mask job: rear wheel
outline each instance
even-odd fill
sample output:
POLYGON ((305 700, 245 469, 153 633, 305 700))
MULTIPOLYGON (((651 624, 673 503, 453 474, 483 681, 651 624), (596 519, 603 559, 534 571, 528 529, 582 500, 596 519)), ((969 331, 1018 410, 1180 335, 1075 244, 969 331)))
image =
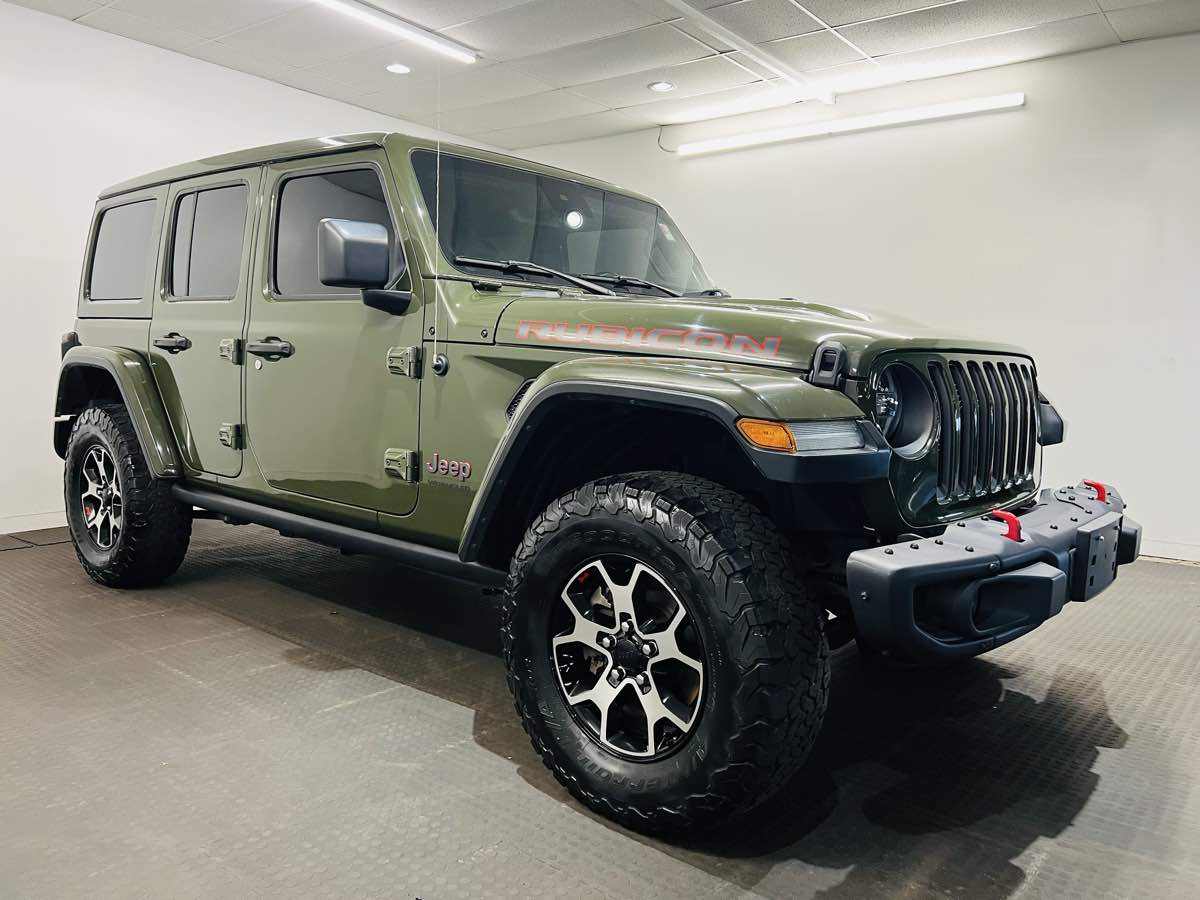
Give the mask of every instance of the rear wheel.
POLYGON ((68 522, 77 557, 91 578, 99 583, 115 587, 145 586, 161 582, 176 570, 184 558, 190 538, 192 515, 189 507, 173 499, 169 482, 152 477, 127 411, 119 404, 86 408, 74 422, 65 457, 64 497, 68 522))
POLYGON ((671 473, 640 473, 593 482, 555 501, 531 526, 513 560, 502 613, 504 653, 517 709, 537 751, 558 779, 582 802, 631 827, 655 833, 709 825, 766 800, 801 765, 821 724, 827 696, 829 671, 822 612, 803 592, 788 546, 767 518, 738 494, 703 479, 671 473))

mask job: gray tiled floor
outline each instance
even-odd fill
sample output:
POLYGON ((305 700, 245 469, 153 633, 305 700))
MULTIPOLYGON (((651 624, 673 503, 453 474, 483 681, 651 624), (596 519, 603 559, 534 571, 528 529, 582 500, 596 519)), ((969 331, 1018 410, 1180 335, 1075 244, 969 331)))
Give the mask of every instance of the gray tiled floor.
POLYGON ((472 896, 913 897, 1194 897, 1200 873, 1200 568, 1141 561, 1093 604, 1075 605, 1027 639, 957 669, 877 677, 864 672, 850 649, 836 655, 828 725, 805 772, 758 822, 688 845, 667 845, 625 832, 583 810, 566 796, 535 758, 513 715, 495 645, 492 604, 473 589, 249 528, 202 522, 183 570, 161 589, 122 593, 97 588, 82 574, 60 529, 14 536, 0 557, 0 895, 18 897, 236 896, 443 897, 472 896))

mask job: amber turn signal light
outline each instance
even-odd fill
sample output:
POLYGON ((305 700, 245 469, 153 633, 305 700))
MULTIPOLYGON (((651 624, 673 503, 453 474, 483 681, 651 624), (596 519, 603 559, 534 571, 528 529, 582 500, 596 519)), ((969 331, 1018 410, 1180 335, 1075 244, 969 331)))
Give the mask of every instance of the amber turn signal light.
POLYGON ((766 420, 747 418, 737 420, 737 429, 752 445, 766 449, 787 452, 793 452, 796 448, 794 436, 787 426, 783 423, 766 420))

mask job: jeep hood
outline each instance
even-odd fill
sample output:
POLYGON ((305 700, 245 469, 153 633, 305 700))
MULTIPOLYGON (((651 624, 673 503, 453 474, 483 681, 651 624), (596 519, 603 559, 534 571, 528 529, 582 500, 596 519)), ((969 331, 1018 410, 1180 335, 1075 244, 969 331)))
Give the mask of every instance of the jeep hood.
POLYGON ((1011 345, 956 336, 895 315, 859 311, 795 299, 683 299, 644 297, 549 296, 542 292, 518 297, 503 310, 497 332, 498 343, 647 355, 712 359, 808 370, 817 346, 826 341, 839 341, 847 348, 850 377, 862 376, 880 353, 899 350, 972 351, 1029 356, 1024 350, 1011 345))

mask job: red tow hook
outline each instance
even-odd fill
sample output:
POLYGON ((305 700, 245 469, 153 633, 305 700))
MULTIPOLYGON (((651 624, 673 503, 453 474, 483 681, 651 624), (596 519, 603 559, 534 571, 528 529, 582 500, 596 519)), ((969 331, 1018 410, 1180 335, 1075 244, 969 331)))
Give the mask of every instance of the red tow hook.
POLYGON ((1083 485, 1093 488, 1096 492, 1096 500, 1100 502, 1105 502, 1107 497, 1107 491, 1106 487, 1102 482, 1084 479, 1082 482, 1083 485))
POLYGON ((989 513, 989 518, 1004 522, 1008 526, 1005 535, 1008 539, 1018 542, 1022 541, 1022 530, 1019 518, 1015 514, 1004 511, 996 510, 989 513))

